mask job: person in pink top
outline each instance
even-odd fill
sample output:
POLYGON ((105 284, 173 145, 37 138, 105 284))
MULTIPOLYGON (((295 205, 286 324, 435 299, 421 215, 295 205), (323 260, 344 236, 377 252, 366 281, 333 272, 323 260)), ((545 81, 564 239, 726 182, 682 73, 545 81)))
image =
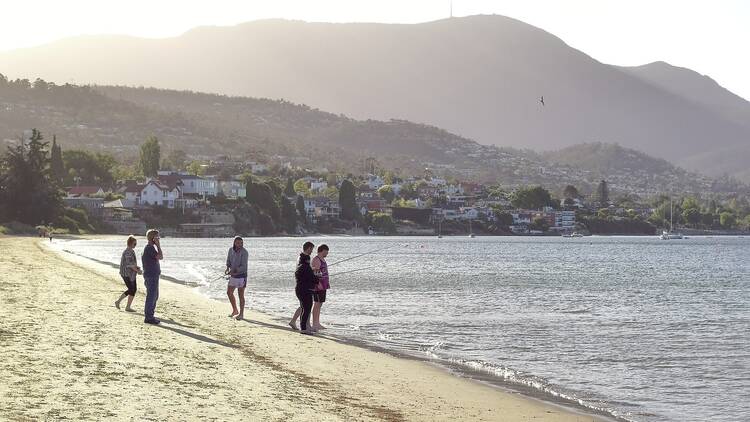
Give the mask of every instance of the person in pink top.
POLYGON ((320 324, 320 313, 322 305, 326 300, 326 292, 330 287, 328 269, 327 264, 325 259, 328 255, 329 249, 328 245, 322 244, 317 248, 317 255, 311 260, 311 266, 317 278, 318 282, 313 293, 313 298, 314 302, 312 310, 313 321, 311 327, 316 331, 327 328, 320 324))

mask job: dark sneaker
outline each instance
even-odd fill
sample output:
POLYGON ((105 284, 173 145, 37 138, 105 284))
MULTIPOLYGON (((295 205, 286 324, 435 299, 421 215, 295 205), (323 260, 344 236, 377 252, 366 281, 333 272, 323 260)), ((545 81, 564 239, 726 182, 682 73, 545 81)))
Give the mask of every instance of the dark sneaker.
POLYGON ((148 319, 144 321, 145 323, 150 324, 156 325, 160 324, 160 320, 159 320, 155 318, 153 319, 148 319))

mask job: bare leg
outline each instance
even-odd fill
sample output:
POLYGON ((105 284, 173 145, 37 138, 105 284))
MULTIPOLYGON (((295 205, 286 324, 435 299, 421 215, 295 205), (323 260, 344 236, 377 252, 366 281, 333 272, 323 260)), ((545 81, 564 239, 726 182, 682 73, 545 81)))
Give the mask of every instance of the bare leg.
POLYGON ((300 316, 302 312, 302 308, 298 307, 294 314, 292 319, 289 323, 290 327, 295 330, 298 330, 296 323, 300 316))
POLYGON ((320 328, 320 324, 319 320, 320 316, 320 312, 322 304, 321 302, 314 302, 312 309, 312 326, 313 330, 317 330, 320 328))
POLYGON ((132 310, 131 306, 134 299, 134 296, 127 296, 127 302, 126 311, 132 311, 132 310))
POLYGON ((127 293, 122 293, 120 297, 116 300, 115 305, 116 308, 119 309, 120 309, 120 303, 127 295, 127 293))
POLYGON ((240 287, 239 289, 238 287, 239 305, 239 314, 236 318, 237 320, 241 320, 244 318, 245 300, 245 287, 240 287))
POLYGON ((227 295, 229 299, 230 303, 232 307, 232 313, 229 317, 235 317, 239 313, 237 309, 236 300, 234 296, 234 292, 235 288, 228 285, 227 290, 227 295))

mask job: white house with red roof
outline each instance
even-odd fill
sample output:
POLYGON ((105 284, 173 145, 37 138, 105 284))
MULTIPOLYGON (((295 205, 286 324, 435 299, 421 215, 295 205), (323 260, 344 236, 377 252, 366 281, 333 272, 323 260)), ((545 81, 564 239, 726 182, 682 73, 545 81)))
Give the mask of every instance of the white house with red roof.
POLYGON ((130 182, 126 183, 125 188, 121 191, 125 197, 122 203, 127 207, 150 206, 161 206, 169 208, 175 208, 175 203, 181 196, 180 185, 169 186, 152 179, 143 184, 138 184, 134 182, 130 182))
POLYGON ((180 198, 180 190, 179 186, 174 186, 170 187, 155 180, 150 180, 143 187, 140 194, 140 205, 163 206, 169 208, 174 208, 175 201, 180 198))

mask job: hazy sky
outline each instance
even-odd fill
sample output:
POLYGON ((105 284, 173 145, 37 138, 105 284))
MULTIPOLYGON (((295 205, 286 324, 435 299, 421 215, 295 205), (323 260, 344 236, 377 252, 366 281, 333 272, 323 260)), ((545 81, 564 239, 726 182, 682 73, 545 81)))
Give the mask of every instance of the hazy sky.
MULTIPOLYGON (((737 94, 750 98, 750 0, 453 0, 454 16, 481 14, 500 14, 516 18, 544 29, 560 37, 569 44, 606 63, 625 65, 635 65, 662 60, 707 74, 737 94)), ((208 25, 230 25, 263 18, 286 18, 312 21, 413 23, 445 18, 449 13, 451 0, 128 0, 1 0, 0 5, 0 51, 40 44, 71 36, 86 34, 124 34, 147 37, 173 37, 195 26, 208 25)))

